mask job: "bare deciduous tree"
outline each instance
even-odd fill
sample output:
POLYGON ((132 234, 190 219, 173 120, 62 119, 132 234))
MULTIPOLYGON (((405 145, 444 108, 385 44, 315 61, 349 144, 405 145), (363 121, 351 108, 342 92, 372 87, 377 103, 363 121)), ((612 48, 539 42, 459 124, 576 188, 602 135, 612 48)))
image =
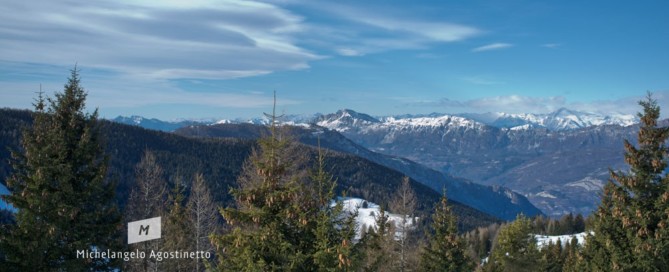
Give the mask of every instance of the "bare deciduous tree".
MULTIPOLYGON (((192 183, 191 191, 187 207, 189 215, 193 228, 194 245, 196 251, 211 252, 213 251, 213 247, 209 240, 209 235, 216 232, 218 227, 218 215, 216 207, 202 173, 196 174, 192 183)), ((194 259, 196 271, 204 271, 204 266, 201 259, 194 259)))
MULTIPOLYGON (((135 187, 132 189, 126 210, 126 217, 127 221, 141 220, 165 215, 165 205, 167 198, 167 191, 162 168, 158 165, 154 154, 147 150, 143 156, 135 171, 136 181, 135 187)), ((138 271, 159 271, 159 262, 147 257, 139 261, 127 262, 129 270, 138 271)), ((141 250, 148 254, 153 250, 160 250, 163 244, 159 238, 158 240, 149 241, 136 245, 132 245, 131 248, 141 250)))
POLYGON ((395 237, 397 254, 399 255, 397 260, 399 271, 406 271, 411 256, 409 250, 410 246, 410 233, 416 224, 414 215, 416 208, 416 197, 414 192, 410 185, 410 181, 408 177, 404 177, 401 184, 396 193, 391 204, 391 209, 396 213, 402 215, 402 219, 396 223, 396 233, 395 237))

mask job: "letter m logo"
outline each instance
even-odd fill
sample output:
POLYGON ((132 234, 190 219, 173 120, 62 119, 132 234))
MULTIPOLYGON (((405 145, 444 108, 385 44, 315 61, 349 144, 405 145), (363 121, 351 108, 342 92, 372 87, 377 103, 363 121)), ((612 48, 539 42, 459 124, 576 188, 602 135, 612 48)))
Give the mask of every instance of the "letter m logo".
POLYGON ((161 238, 161 217, 157 217, 153 218, 130 222, 128 224, 128 244, 131 244, 151 240, 157 239, 161 238))

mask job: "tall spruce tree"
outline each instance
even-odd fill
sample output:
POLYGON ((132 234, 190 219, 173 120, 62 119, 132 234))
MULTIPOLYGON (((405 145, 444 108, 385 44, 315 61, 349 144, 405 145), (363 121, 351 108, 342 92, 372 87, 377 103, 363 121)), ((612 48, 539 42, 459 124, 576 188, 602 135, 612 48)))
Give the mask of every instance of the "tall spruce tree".
POLYGON ((93 270, 109 270, 112 265, 108 260, 100 259, 77 258, 77 250, 118 250, 120 245, 119 232, 121 225, 120 217, 114 197, 115 184, 106 179, 108 158, 104 154, 97 119, 97 110, 91 114, 84 113, 86 93, 80 85, 78 69, 71 70, 71 75, 62 93, 56 93, 55 98, 46 100, 40 95, 35 105, 34 121, 31 127, 24 131, 21 151, 13 152, 12 175, 7 181, 7 186, 12 193, 4 198, 17 209, 15 226, 2 236, 0 243, 5 256, 3 268, 25 271, 40 271, 57 270, 70 271, 93 270))
POLYGON ((310 228, 309 221, 313 215, 304 212, 309 203, 302 202, 302 187, 298 178, 294 175, 292 162, 296 154, 290 151, 294 143, 279 134, 277 117, 274 111, 271 115, 270 135, 258 141, 259 146, 250 157, 239 180, 240 187, 230 190, 238 205, 220 210, 224 218, 232 228, 232 232, 222 235, 214 235, 212 239, 219 253, 218 271, 314 271, 313 259, 307 247, 313 247, 314 234, 310 228))
POLYGON ((472 271, 475 265, 466 253, 466 246, 463 240, 457 235, 457 218, 452 212, 444 192, 444 194, 437 205, 432 218, 431 228, 434 232, 429 234, 428 240, 428 244, 421 254, 421 259, 420 266, 422 271, 472 271))
POLYGON ((665 172, 667 165, 667 157, 669 150, 665 144, 669 136, 669 127, 658 127, 658 120, 660 116, 660 109, 656 101, 648 94, 647 98, 639 103, 643 108, 643 113, 638 114, 641 122, 638 134, 638 147, 625 140, 625 162, 630 166, 629 172, 610 170, 610 180, 604 188, 602 202, 594 216, 592 234, 588 236, 583 253, 583 261, 590 270, 613 271, 661 271, 669 267, 669 238, 667 229, 669 225, 669 177, 665 172))
POLYGON ((332 205, 333 200, 337 183, 325 170, 325 155, 319 144, 317 161, 317 165, 311 175, 310 179, 316 189, 318 210, 316 212, 316 225, 313 229, 314 233, 314 247, 313 258, 316 271, 349 271, 353 270, 352 254, 354 250, 352 241, 355 237, 356 221, 357 212, 350 214, 344 210, 343 201, 337 201, 332 205))

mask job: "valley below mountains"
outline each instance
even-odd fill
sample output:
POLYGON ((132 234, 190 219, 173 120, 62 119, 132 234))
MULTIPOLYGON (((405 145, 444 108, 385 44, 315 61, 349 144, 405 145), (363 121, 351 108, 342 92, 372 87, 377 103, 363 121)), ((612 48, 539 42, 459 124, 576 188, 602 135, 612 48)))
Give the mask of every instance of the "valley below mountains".
MULTIPOLYGON (((448 198, 505 220, 513 220, 519 212, 531 216, 541 214, 540 210, 533 205, 523 196, 507 188, 499 186, 489 186, 475 183, 440 172, 410 160, 397 156, 384 154, 371 151, 364 147, 355 143, 336 131, 328 129, 312 124, 313 125, 285 126, 285 133, 299 142, 313 147, 320 146, 329 150, 349 154, 366 159, 380 165, 397 171, 427 186, 436 192, 447 191, 448 198)), ((179 135, 203 138, 219 138, 256 139, 269 134, 267 126, 248 124, 218 124, 206 126, 190 126, 179 129, 175 133, 179 135)), ((383 183, 387 181, 375 180, 369 180, 370 183, 383 183)))
MULTIPOLYGON (((633 115, 605 115, 575 111, 563 108, 547 114, 516 114, 496 113, 451 115, 435 113, 431 114, 376 117, 346 109, 330 114, 286 116, 284 123, 294 126, 295 137, 303 143, 315 145, 318 135, 326 148, 357 155, 399 171, 438 191, 445 186, 451 198, 506 220, 519 209, 532 216, 532 205, 538 207, 544 214, 555 217, 570 213, 590 214, 599 204, 599 195, 609 176, 609 169, 625 170, 623 142, 625 138, 635 144, 638 118, 633 115), (489 203, 508 203, 497 207, 491 207, 489 203)), ((183 122, 174 129, 174 123, 164 122, 162 127, 182 135, 204 137, 258 138, 262 133, 263 118, 246 120, 241 119, 191 123, 183 122)), ((161 126, 158 120, 135 117, 133 121, 135 125, 161 126)))
MULTIPOLYGON (((619 118, 588 116, 584 119, 575 112, 562 109, 556 113, 537 118, 516 118, 511 126, 501 126, 499 118, 487 124, 463 117, 447 115, 377 118, 350 110, 343 110, 333 114, 322 116, 317 125, 338 131, 353 141, 374 151, 406 158, 451 175, 471 180, 481 184, 507 187, 525 196, 546 214, 555 217, 569 213, 589 214, 599 205, 599 194, 609 175, 609 169, 625 170, 623 146, 624 138, 634 143, 638 129, 629 115, 619 118), (541 124, 560 124, 560 126, 547 127, 541 124)), ((507 121, 509 116, 503 116, 507 121)))

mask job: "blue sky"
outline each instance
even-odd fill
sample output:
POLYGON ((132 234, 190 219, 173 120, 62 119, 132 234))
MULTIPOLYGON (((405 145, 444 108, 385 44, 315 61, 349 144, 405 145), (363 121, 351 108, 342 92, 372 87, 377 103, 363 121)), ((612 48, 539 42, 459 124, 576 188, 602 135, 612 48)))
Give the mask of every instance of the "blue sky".
POLYGON ((348 108, 375 115, 440 112, 447 113, 476 112, 545 113, 562 107, 600 113, 633 113, 639 109, 635 102, 651 90, 665 110, 669 110, 669 20, 666 16, 668 1, 422 1, 305 1, 301 0, 253 1, 178 1, 74 1, 3 1, 0 11, 0 107, 29 108, 40 85, 49 94, 60 90, 75 63, 80 67, 84 86, 89 92, 88 107, 98 107, 105 118, 134 114, 165 119, 190 118, 229 118, 258 116, 271 107, 273 90, 277 91, 279 110, 290 114, 325 113, 348 108))

